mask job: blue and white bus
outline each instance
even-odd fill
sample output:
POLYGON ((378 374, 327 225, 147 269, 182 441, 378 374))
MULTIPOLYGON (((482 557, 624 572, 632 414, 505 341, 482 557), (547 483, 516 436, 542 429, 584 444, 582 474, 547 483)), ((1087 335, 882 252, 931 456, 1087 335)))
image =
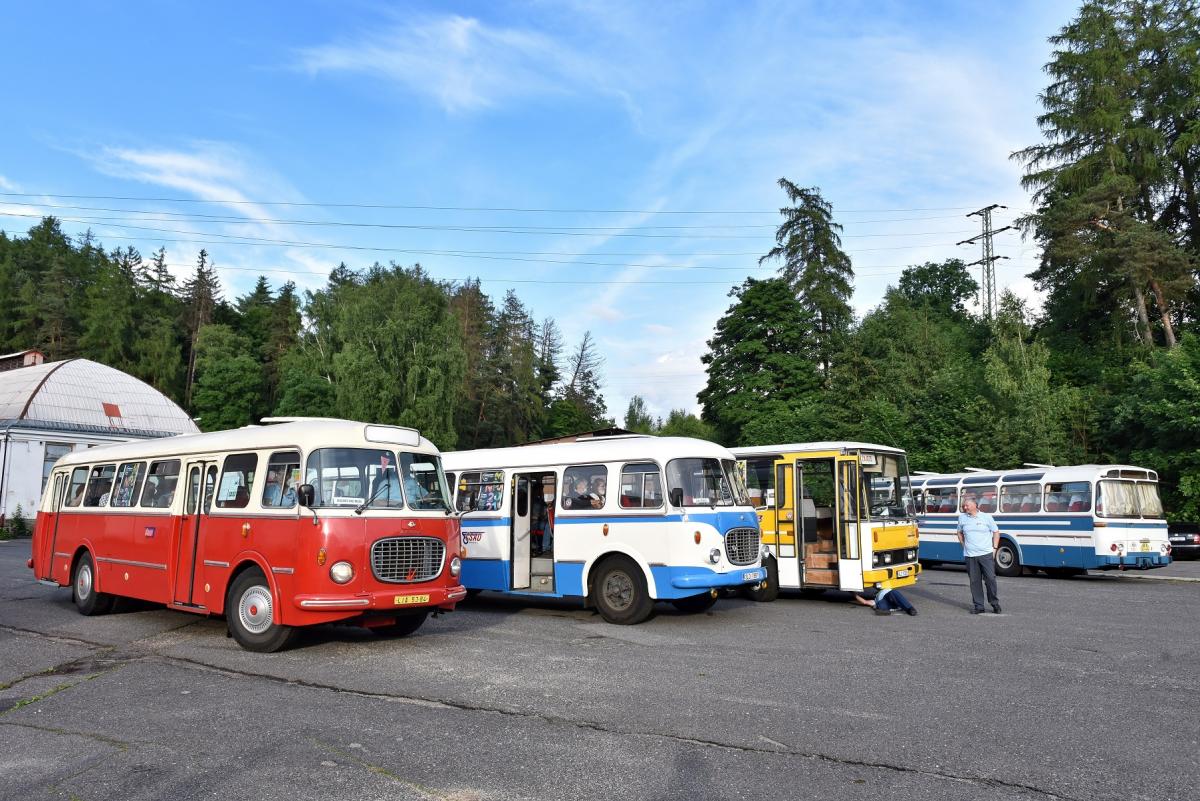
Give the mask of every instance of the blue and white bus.
POLYGON ((461 518, 463 553, 461 581, 469 590, 485 590, 525 596, 581 598, 611 623, 634 624, 649 618, 656 600, 668 600, 683 611, 701 611, 713 605, 719 589, 758 585, 765 579, 757 518, 730 452, 719 445, 697 439, 644 436, 581 438, 574 442, 446 453, 442 458, 461 518))
POLYGON ((919 474, 911 480, 919 514, 920 559, 928 563, 963 563, 963 551, 956 535, 957 517, 963 498, 974 497, 980 510, 992 514, 1002 535, 996 555, 996 572, 1006 576, 1019 576, 1025 567, 1064 577, 1094 569, 1155 568, 1171 563, 1168 529, 1158 491, 1156 471, 1130 465, 1090 465, 1070 466, 1029 466, 1017 470, 993 471, 975 470, 954 474, 919 474))

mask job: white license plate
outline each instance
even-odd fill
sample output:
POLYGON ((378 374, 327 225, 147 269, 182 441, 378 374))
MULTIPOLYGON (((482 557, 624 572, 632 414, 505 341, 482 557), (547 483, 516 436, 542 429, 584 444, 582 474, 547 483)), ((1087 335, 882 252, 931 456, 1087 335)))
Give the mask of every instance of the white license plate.
POLYGON ((910 571, 906 569, 896 571, 896 576, 899 578, 906 577, 909 575, 910 571))
POLYGON ((762 574, 758 571, 751 571, 743 573, 743 581, 756 581, 761 580, 762 574))

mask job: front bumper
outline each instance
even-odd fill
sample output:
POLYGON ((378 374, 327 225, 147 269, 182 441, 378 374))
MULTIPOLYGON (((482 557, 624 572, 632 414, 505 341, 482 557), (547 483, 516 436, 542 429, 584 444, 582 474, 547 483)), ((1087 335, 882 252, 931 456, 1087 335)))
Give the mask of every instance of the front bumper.
POLYGON ((914 584, 922 569, 920 562, 914 562, 877 568, 865 571, 863 575, 864 585, 868 587, 874 586, 878 589, 893 589, 914 584))
POLYGON ((1193 559, 1200 556, 1200 544, 1188 543, 1172 543, 1172 551, 1171 556, 1174 558, 1180 558, 1193 559))
POLYGON ((680 569, 672 575, 670 582, 672 586, 678 589, 701 590, 728 587, 736 587, 763 581, 766 577, 766 569, 761 567, 748 568, 732 570, 728 572, 719 573, 701 568, 684 568, 680 569))
POLYGON ((402 611, 408 609, 435 607, 450 609, 467 594, 467 589, 458 584, 450 587, 399 587, 363 593, 347 594, 305 594, 293 596, 294 606, 308 612, 402 611))

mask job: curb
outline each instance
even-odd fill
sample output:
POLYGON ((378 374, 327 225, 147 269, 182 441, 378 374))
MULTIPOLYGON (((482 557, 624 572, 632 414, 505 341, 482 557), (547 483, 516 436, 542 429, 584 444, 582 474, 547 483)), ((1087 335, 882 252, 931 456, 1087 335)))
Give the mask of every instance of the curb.
POLYGON ((1144 575, 1137 575, 1121 574, 1114 577, 1120 580, 1149 581, 1175 582, 1182 583, 1200 583, 1200 578, 1194 577, 1168 576, 1144 575))

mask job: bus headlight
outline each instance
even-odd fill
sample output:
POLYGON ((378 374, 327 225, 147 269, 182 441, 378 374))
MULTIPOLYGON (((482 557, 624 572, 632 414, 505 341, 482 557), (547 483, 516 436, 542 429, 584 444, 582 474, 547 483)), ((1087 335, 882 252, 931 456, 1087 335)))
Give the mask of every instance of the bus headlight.
POLYGON ((714 548, 709 551, 708 559, 710 563, 715 565, 720 561, 721 557, 721 550, 718 548, 714 548))
POLYGON ((872 560, 873 566, 877 566, 881 563, 881 558, 879 554, 873 554, 872 560))
POLYGON ((456 577, 460 575, 461 569, 461 562, 460 557, 456 556, 451 559, 449 567, 451 576, 456 577))
POLYGON ((893 560, 891 553, 885 553, 883 556, 883 560, 884 564, 891 564, 893 560))
POLYGON ((917 557, 917 551, 911 549, 906 552, 907 560, 910 561, 914 561, 917 557))
POLYGON ((353 567, 349 562, 343 561, 339 561, 332 565, 329 572, 330 577, 336 584, 345 584, 352 580, 354 573, 353 567))

